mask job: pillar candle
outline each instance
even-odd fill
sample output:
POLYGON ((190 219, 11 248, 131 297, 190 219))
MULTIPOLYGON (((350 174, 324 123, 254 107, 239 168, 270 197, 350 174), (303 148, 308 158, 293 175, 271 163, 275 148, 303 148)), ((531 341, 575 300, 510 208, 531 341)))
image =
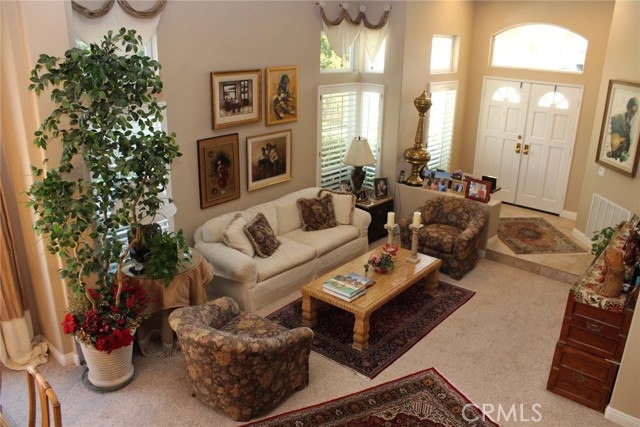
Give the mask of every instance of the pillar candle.
POLYGON ((387 220, 387 224, 390 228, 391 227, 395 225, 395 212, 388 212, 387 220))
POLYGON ((421 223, 421 213, 419 212, 414 212, 413 215, 413 221, 412 225, 415 227, 418 227, 421 223))

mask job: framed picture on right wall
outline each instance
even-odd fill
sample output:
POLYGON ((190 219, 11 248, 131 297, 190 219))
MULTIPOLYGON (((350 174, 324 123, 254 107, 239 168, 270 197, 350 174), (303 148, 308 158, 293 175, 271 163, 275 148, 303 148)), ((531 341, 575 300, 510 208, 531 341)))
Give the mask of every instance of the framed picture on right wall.
POLYGON ((640 114, 638 113, 640 96, 640 83, 610 80, 608 88, 603 120, 596 158, 596 162, 629 176, 635 177, 640 156, 640 114))

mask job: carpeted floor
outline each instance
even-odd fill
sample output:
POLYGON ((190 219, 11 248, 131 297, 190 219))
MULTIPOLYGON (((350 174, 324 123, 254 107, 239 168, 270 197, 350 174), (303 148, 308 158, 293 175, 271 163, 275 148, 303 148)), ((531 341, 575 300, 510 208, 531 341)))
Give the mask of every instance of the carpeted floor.
POLYGON ((364 426, 374 427, 379 426, 434 426, 467 427, 471 425, 476 427, 497 426, 490 417, 484 414, 459 391, 453 387, 434 367, 420 372, 328 402, 294 411, 246 425, 253 427, 308 427, 321 425, 364 426))
MULTIPOLYGON (((420 281, 372 314, 370 320, 371 329, 369 340, 369 348, 361 351, 352 348, 354 318, 352 314, 318 300, 318 324, 314 329, 315 335, 312 350, 372 379, 408 350, 447 317, 470 299, 474 292, 449 284, 441 282, 437 295, 433 297, 425 293, 424 282, 420 281)), ((302 325, 301 298, 272 314, 267 317, 291 329, 302 325)))
POLYGON ((500 218, 500 224, 498 230, 498 238, 516 254, 570 253, 586 252, 584 250, 543 218, 524 218, 520 217, 508 218, 500 218))

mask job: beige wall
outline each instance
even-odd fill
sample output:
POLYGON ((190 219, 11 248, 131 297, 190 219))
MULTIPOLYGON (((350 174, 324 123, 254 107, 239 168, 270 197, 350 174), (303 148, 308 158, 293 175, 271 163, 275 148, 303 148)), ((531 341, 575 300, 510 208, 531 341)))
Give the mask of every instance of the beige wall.
MULTIPOLYGON (((385 84, 386 94, 381 175, 395 174, 395 140, 397 135, 404 18, 404 4, 394 5, 389 22, 391 32, 388 41, 387 73, 381 75, 339 74, 320 74, 319 67, 321 21, 319 8, 313 2, 212 2, 195 1, 169 3, 161 18, 157 32, 165 100, 168 106, 168 128, 175 133, 183 156, 174 163, 172 171, 173 197, 178 208, 175 223, 192 242, 194 230, 209 219, 226 212, 241 209, 276 198, 301 188, 317 185, 317 89, 319 85, 358 81, 385 84), (266 128, 265 122, 219 130, 212 130, 210 82, 210 72, 253 69, 296 64, 299 68, 299 121, 266 128), (239 133, 241 198, 203 209, 199 205, 197 139, 239 133), (250 192, 247 192, 246 137, 292 129, 292 180, 250 192)), ((382 14, 384 2, 367 2, 369 19, 375 23, 382 14)), ((338 2, 331 2, 326 7, 327 15, 333 20, 339 13, 338 2)), ((356 10, 349 10, 355 16, 356 10)))
POLYGON ((564 207, 565 211, 574 212, 578 211, 579 205, 581 182, 593 129, 594 116, 600 85, 602 62, 605 52, 614 2, 610 1, 556 1, 552 2, 540 1, 481 1, 476 3, 473 36, 474 43, 469 65, 471 69, 466 100, 465 129, 461 146, 465 147, 465 155, 461 159, 461 168, 466 171, 473 170, 480 100, 482 92, 483 76, 491 76, 545 82, 553 82, 584 86, 582 109, 579 119, 575 146, 564 207), (576 74, 497 68, 489 66, 490 56, 490 42, 493 35, 512 26, 523 23, 548 23, 564 27, 585 37, 589 42, 587 56, 583 74, 576 74))
MULTIPOLYGON (((602 117, 609 78, 640 82, 640 23, 640 1, 618 1, 614 13, 598 103, 597 117, 602 117)), ((585 170, 583 192, 581 203, 587 206, 590 202, 590 194, 594 192, 604 195, 619 204, 635 212, 640 212, 640 172, 634 179, 607 169, 604 178, 597 175, 598 164, 594 162, 600 130, 600 121, 596 121, 593 125, 589 158, 585 170)), ((627 343, 609 407, 635 418, 637 423, 640 417, 640 306, 637 306, 629 333, 627 343)), ((579 216, 578 221, 586 224, 586 218, 579 216)))
POLYGON ((576 228, 582 232, 586 230, 592 194, 596 193, 633 212, 640 213, 640 167, 635 178, 632 178, 605 167, 605 176, 598 176, 598 170, 601 165, 595 162, 604 111, 609 80, 620 80, 640 83, 640 28, 638 24, 640 20, 640 3, 636 1, 617 1, 611 25, 601 81, 598 85, 596 107, 594 119, 589 125, 591 130, 588 135, 589 149, 583 168, 583 173, 580 177, 581 190, 576 228))

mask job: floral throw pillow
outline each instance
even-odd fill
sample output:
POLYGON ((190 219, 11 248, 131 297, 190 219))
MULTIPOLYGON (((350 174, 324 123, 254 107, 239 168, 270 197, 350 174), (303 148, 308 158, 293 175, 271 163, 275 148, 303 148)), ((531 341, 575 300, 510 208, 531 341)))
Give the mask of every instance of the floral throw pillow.
POLYGON ((254 248, 256 253, 259 257, 266 258, 272 255, 277 250, 281 243, 276 237, 268 221, 263 213, 258 213, 253 221, 245 226, 244 229, 246 234, 254 248))
POLYGON ((337 225, 333 203, 332 195, 328 194, 320 198, 309 198, 311 199, 302 198, 298 199, 297 203, 304 231, 313 231, 336 227, 337 225))

